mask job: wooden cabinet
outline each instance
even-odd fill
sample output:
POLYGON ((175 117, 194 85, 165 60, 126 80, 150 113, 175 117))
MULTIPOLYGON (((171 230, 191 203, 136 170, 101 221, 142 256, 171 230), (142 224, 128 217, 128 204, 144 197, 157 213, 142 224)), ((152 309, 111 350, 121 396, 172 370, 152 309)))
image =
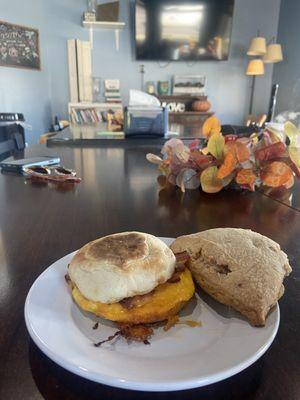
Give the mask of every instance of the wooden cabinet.
POLYGON ((169 130, 178 132, 193 137, 202 137, 202 125, 206 119, 214 114, 214 111, 202 112, 198 112, 192 111, 192 103, 197 100, 202 96, 182 95, 175 95, 169 96, 158 96, 158 99, 163 103, 169 104, 172 103, 183 103, 185 106, 185 112, 169 112, 169 130))

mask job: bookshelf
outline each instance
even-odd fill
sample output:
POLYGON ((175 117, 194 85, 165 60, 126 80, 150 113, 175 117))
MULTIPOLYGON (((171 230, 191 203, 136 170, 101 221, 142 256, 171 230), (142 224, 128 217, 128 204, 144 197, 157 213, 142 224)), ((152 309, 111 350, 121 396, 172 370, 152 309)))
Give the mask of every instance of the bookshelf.
POLYGON ((197 95, 185 95, 180 94, 176 95, 163 95, 157 96, 160 101, 167 104, 172 103, 181 103, 185 104, 185 112, 169 112, 169 124, 181 124, 193 126, 198 126, 196 125, 202 126, 205 120, 211 116, 214 115, 214 111, 200 112, 196 111, 192 111, 192 105, 194 101, 202 97, 201 95, 195 96, 197 95))
POLYGON ((68 103, 68 110, 70 122, 75 125, 96 125, 104 121, 101 113, 109 110, 116 111, 120 110, 121 112, 123 108, 121 103, 102 103, 84 102, 79 103, 68 103))

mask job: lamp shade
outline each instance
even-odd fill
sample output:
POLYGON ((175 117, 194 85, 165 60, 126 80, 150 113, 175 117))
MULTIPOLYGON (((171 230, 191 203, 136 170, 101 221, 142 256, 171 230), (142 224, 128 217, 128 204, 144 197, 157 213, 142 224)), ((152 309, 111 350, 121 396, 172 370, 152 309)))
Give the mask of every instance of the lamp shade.
POLYGON ((265 54, 266 52, 266 41, 264 37, 256 37, 251 40, 250 46, 247 52, 247 55, 252 56, 261 56, 265 54))
POLYGON ((283 60, 282 49, 280 44, 271 44, 267 46, 267 51, 263 58, 263 62, 266 63, 275 63, 279 62, 283 60))
POLYGON ((263 75, 264 73, 264 64, 262 60, 260 59, 254 59, 249 61, 248 66, 246 71, 246 75, 263 75))

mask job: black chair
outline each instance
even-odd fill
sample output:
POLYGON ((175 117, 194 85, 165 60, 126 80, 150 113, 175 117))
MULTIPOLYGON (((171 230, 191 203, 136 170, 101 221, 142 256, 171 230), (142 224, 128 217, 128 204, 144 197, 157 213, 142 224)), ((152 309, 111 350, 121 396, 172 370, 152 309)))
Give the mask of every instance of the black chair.
POLYGON ((247 137, 251 136, 252 133, 261 131, 261 128, 253 125, 254 126, 247 126, 229 125, 222 125, 221 127, 221 131, 223 135, 236 135, 239 137, 247 137))
POLYGON ((0 125, 0 161, 10 156, 15 155, 21 152, 25 147, 25 136, 24 129, 22 125, 16 123, 12 123, 8 124, 4 123, 0 125))

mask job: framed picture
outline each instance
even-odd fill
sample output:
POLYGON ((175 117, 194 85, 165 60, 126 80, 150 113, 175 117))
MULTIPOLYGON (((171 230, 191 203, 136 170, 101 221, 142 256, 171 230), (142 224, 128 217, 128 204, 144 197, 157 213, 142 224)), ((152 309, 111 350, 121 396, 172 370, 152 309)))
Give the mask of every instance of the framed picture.
POLYGON ((158 81, 157 86, 158 95, 168 95, 169 93, 169 81, 158 81))
POLYGON ((0 66, 23 68, 41 70, 39 40, 39 31, 36 29, 0 21, 0 66))
POLYGON ((156 93, 156 86, 154 81, 150 81, 146 82, 146 91, 147 93, 152 95, 156 93))
POLYGON ((174 75, 173 80, 173 95, 182 95, 186 94, 193 95, 203 95, 205 94, 206 86, 206 77, 201 75, 174 75))

